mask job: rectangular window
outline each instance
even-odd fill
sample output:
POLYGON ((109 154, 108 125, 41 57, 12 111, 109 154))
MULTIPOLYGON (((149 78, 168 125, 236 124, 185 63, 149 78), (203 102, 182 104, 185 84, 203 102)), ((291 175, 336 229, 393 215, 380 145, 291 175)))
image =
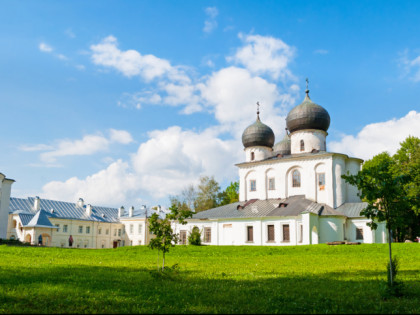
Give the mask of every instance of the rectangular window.
POLYGON ((290 229, 288 224, 282 226, 283 230, 283 242, 290 242, 290 229))
POLYGON ((118 229, 118 236, 121 236, 121 229, 118 229))
POLYGON ((187 243, 187 234, 185 230, 181 230, 183 231, 180 231, 180 244, 182 245, 186 245, 187 243))
POLYGON ((256 180, 250 180, 250 191, 256 191, 256 180))
POLYGON ((142 232, 142 224, 139 224, 138 227, 138 234, 141 234, 142 232))
POLYGON ((363 240, 363 228, 356 228, 356 240, 363 240))
POLYGON ((109 229, 106 229, 106 233, 104 234, 109 235, 109 229))
POLYGON ((299 226, 299 242, 302 243, 303 241, 303 226, 301 223, 299 226))
POLYGON ((267 241, 269 242, 273 242, 275 241, 274 226, 275 225, 268 225, 267 228, 267 241))
POLYGON ((55 224, 55 225, 57 228, 57 232, 60 232, 60 225, 59 224, 55 224))
POLYGON ((90 234, 90 228, 88 225, 86 228, 86 234, 90 234))
POLYGON ((343 224, 343 239, 346 240, 346 226, 347 225, 343 224))
POLYGON ((79 226, 79 233, 83 233, 83 226, 79 226))
POLYGON ((204 242, 206 243, 210 243, 211 241, 211 228, 209 227, 205 227, 204 230, 204 242))
POLYGON ((247 226, 247 242, 253 242, 253 226, 247 226))
POLYGON ((275 178, 269 178, 268 181, 268 190, 275 190, 275 178))
POLYGON ((133 234, 134 230, 134 227, 132 223, 130 226, 130 234, 133 234))
POLYGON ((318 176, 318 189, 320 190, 324 190, 325 188, 325 173, 321 173, 317 174, 318 176))
POLYGON ((98 228, 98 234, 100 235, 102 233, 102 229, 100 228, 98 228))
POLYGON ((68 225, 64 225, 63 228, 63 232, 67 232, 68 228, 68 225))
POLYGON ((117 234, 117 230, 115 228, 114 230, 114 236, 118 235, 117 234))

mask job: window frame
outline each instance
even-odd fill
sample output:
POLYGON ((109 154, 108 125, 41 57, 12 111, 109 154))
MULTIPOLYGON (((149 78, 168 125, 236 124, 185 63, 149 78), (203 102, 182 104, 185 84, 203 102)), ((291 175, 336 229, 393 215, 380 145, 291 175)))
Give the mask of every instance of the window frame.
POLYGON ((252 225, 247 225, 246 228, 246 242, 249 243, 254 243, 254 226, 252 225), (251 234, 250 232, 251 230, 251 234))
POLYGON ((302 138, 300 141, 300 152, 306 151, 305 150, 305 146, 304 141, 302 138))
POLYGON ((78 232, 79 234, 83 234, 83 226, 79 226, 78 232))
POLYGON ((90 234, 90 226, 86 226, 86 234, 90 234))
POLYGON ((363 242, 364 238, 364 234, 363 231, 364 233, 363 229, 364 231, 363 227, 356 227, 356 231, 355 229, 356 235, 356 240, 362 240, 363 242), (361 235, 361 239, 360 237, 361 235))
POLYGON ((272 191, 276 189, 275 181, 275 177, 269 177, 268 180, 268 190, 272 191))
POLYGON ((275 225, 273 224, 267 224, 267 229, 266 227, 267 233, 267 241, 265 242, 270 243, 274 243, 275 241, 275 225), (270 230, 272 227, 272 239, 270 239, 270 230))
POLYGON ((300 188, 301 186, 301 175, 298 169, 294 169, 292 172, 292 187, 295 188, 300 188), (296 173, 296 178, 295 176, 296 173))
POLYGON ((211 227, 204 227, 204 235, 203 242, 206 243, 211 243, 211 227))
POLYGON ((290 243, 291 239, 290 241, 290 224, 288 223, 286 224, 282 224, 282 242, 286 243, 290 243), (287 236, 287 240, 285 237, 285 227, 287 227, 287 232, 288 232, 287 236))
POLYGON ((63 225, 63 233, 67 233, 68 229, 68 225, 63 225))
POLYGON ((326 183, 325 176, 325 172, 321 172, 323 173, 317 173, 317 182, 318 190, 321 191, 325 190, 326 183), (323 179, 323 183, 321 186, 321 175, 323 179))
POLYGON ((256 191, 256 179, 250 179, 250 190, 251 192, 256 191))

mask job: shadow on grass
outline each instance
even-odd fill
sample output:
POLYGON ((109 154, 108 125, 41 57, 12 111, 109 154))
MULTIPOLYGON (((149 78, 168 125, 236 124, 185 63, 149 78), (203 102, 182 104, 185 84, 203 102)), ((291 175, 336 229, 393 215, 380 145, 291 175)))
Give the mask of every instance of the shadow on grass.
MULTIPOLYGON (((420 285, 414 281, 408 283, 414 291, 404 298, 382 301, 379 292, 381 280, 352 280, 352 276, 341 279, 342 273, 328 273, 316 276, 286 276, 273 274, 268 278, 235 279, 224 273, 208 275, 199 272, 182 270, 171 275, 171 279, 155 277, 151 274, 152 270, 120 267, 96 267, 84 266, 66 267, 52 266, 47 269, 33 268, 23 268, 17 273, 8 272, 4 269, 0 270, 0 313, 333 313, 396 313, 420 313, 420 285)), ((356 272, 353 279, 364 279, 381 278, 384 273, 366 272, 356 272)))

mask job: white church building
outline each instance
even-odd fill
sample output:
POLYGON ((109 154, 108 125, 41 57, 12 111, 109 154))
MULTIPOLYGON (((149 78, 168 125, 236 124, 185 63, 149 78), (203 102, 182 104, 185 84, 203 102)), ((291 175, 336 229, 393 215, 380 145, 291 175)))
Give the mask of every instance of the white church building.
POLYGON ((235 164, 239 169, 239 202, 196 213, 185 226, 174 224, 183 241, 195 226, 202 231, 203 244, 214 245, 303 245, 342 241, 368 243, 386 243, 385 223, 380 223, 377 230, 373 230, 365 224, 370 221, 359 213, 368 205, 359 200, 356 187, 349 185, 341 177, 344 173, 356 174, 361 168, 363 160, 340 153, 328 152, 326 144, 327 131, 330 124, 330 116, 324 108, 311 101, 308 88, 304 101, 289 112, 286 119, 287 130, 282 140, 275 144, 275 136, 271 128, 261 122, 258 110, 256 121, 244 130, 242 137, 246 162, 235 164))

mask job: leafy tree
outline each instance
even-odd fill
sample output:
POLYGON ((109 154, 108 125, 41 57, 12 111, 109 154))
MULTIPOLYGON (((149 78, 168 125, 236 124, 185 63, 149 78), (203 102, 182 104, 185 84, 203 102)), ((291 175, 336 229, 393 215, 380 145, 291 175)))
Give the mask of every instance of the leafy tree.
POLYGON ((235 182, 231 182, 229 186, 221 193, 220 193, 218 206, 222 206, 220 205, 225 205, 239 201, 239 182, 237 181, 235 182))
POLYGON ((190 245, 197 245, 197 246, 201 245, 201 234, 199 228, 195 226, 192 230, 192 231, 188 237, 188 241, 190 245))
POLYGON ((216 180, 212 177, 206 176, 200 176, 200 182, 198 188, 197 198, 195 199, 194 206, 196 212, 207 210, 218 206, 217 198, 219 193, 220 187, 216 180))
POLYGON ((149 221, 149 231, 153 233, 155 237, 151 239, 148 246, 152 249, 157 249, 158 254, 157 258, 158 270, 159 272, 159 256, 160 250, 162 253, 162 271, 164 271, 165 265, 165 255, 169 251, 171 247, 175 246, 179 240, 179 236, 173 230, 171 226, 171 221, 177 221, 184 226, 187 222, 186 219, 192 216, 192 212, 184 209, 179 209, 177 206, 173 205, 169 208, 171 212, 167 214, 164 219, 160 219, 158 213, 153 213, 149 221))
POLYGON ((388 233, 390 267, 390 284, 393 285, 391 240, 392 240, 391 230, 401 224, 401 217, 399 216, 407 207, 407 199, 404 193, 403 187, 406 182, 406 176, 395 176, 393 170, 395 167, 395 162, 386 151, 376 156, 371 160, 365 162, 362 170, 355 175, 343 175, 342 177, 349 183, 357 187, 359 191, 359 196, 369 205, 360 213, 368 218, 373 219, 367 225, 374 229, 378 226, 376 222, 386 221, 386 226, 388 233))

